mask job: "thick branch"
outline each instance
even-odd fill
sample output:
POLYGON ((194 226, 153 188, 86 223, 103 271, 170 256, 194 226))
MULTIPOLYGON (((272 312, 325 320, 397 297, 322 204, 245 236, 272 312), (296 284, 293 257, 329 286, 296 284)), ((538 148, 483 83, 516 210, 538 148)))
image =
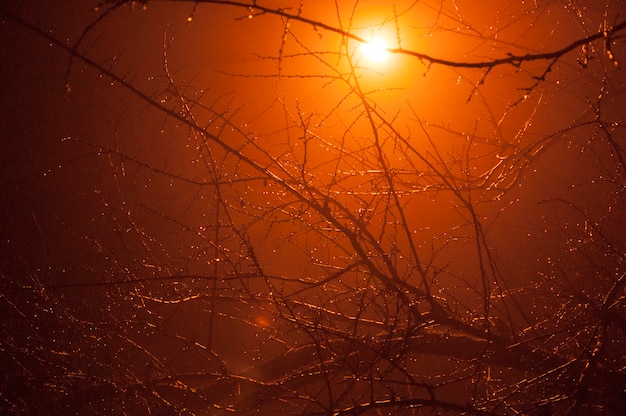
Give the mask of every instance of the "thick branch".
MULTIPOLYGON (((415 51, 402 48, 390 48, 388 52, 415 57, 428 64, 434 64, 457 68, 466 68, 487 69, 504 65, 511 65, 518 66, 524 62, 539 61, 543 60, 547 61, 554 60, 582 46, 602 38, 609 38, 614 34, 626 30, 626 19, 609 30, 601 30, 584 38, 579 39, 555 51, 530 54, 518 55, 509 53, 504 57, 491 60, 470 62, 466 61, 459 61, 440 58, 415 51)), ((322 29, 362 43, 367 43, 367 40, 347 30, 305 17, 300 14, 289 13, 286 8, 275 8, 263 6, 254 1, 250 2, 211 0, 194 0, 194 3, 202 3, 226 5, 235 7, 255 10, 260 14, 269 14, 300 22, 318 29, 322 29)), ((160 0, 174 2, 190 2, 190 0, 160 0)))

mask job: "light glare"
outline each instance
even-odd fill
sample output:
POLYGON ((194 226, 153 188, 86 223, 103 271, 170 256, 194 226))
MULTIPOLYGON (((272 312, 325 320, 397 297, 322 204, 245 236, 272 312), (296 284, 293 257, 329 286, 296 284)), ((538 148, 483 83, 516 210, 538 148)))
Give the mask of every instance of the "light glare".
POLYGON ((363 53, 366 58, 372 61, 378 62, 382 62, 386 61, 389 55, 387 43, 383 39, 379 37, 374 37, 369 43, 365 43, 361 45, 361 49, 363 53))

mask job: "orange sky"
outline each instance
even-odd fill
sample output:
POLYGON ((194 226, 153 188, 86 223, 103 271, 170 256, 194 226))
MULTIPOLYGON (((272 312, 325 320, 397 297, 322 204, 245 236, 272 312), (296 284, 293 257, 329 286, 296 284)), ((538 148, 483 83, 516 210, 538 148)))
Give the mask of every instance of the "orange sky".
MULTIPOLYGON (((427 269, 437 296, 446 297, 472 322, 494 291, 484 294, 471 214, 476 216, 487 234, 490 259, 512 287, 530 287, 561 268, 576 275, 579 264, 607 257, 587 245, 592 217, 619 247, 623 247, 624 208, 618 155, 622 153, 626 81, 597 41, 589 67, 581 67, 579 47, 559 60, 530 91, 548 65, 545 61, 499 66, 490 71, 445 67, 397 53, 379 65, 362 58, 358 42, 319 27, 241 9, 189 2, 148 2, 147 8, 124 6, 91 28, 106 6, 95 12, 93 2, 19 1, 2 7, 71 46, 89 26, 77 50, 154 100, 155 105, 10 20, 0 21, 0 184, 3 188, 0 272, 19 282, 39 273, 45 285, 169 275, 198 275, 200 280, 114 291, 97 288, 64 292, 64 301, 102 314, 103 319, 162 319, 163 326, 206 343, 214 327, 222 334, 214 347, 236 371, 244 369, 265 353, 270 357, 283 347, 270 341, 275 309, 231 302, 227 295, 243 292, 270 298, 273 292, 265 280, 246 285, 227 280, 228 276, 255 272, 258 263, 268 275, 277 276, 276 288, 300 295, 298 279, 320 279, 352 262, 356 256, 348 233, 338 233, 339 227, 371 234, 363 245, 377 265, 393 264, 405 280, 422 289, 416 269, 427 269), (220 283, 219 317, 210 325, 198 318, 193 301, 182 307, 180 314, 160 304, 153 311, 136 306, 151 296, 199 295, 198 308, 209 309, 207 276, 226 276, 220 283), (480 174, 491 179, 508 175, 501 188, 478 185, 480 174), (209 143, 189 126, 193 122, 224 144, 209 143), (337 213, 335 224, 324 216, 328 209, 337 213), (400 199, 392 200, 389 177, 400 199), (173 110, 167 115, 156 104, 173 110), (470 200, 475 211, 462 204, 470 200)), ((321 1, 305 5, 301 15, 367 38, 379 32, 393 48, 404 48, 442 59, 472 62, 555 50, 596 31, 605 11, 590 1, 578 10, 573 2, 486 2, 478 9, 471 0, 458 0, 439 7, 419 1, 407 12, 384 1, 341 2, 321 1)), ((328 286, 303 293, 299 299, 358 311, 357 295, 340 292, 347 287, 386 289, 369 274, 356 270, 328 286)), ((614 45, 615 56, 626 62, 623 40, 614 45)), ((619 14, 620 2, 608 2, 612 20, 619 14)), ((169 348, 150 338, 160 353, 169 348)))

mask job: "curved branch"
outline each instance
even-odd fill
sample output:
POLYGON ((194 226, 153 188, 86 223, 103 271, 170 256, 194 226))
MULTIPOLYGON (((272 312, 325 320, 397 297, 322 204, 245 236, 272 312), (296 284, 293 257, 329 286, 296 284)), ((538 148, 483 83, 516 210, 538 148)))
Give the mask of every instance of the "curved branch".
MULTIPOLYGON (((457 68, 491 69, 498 66, 507 65, 519 66, 522 62, 540 61, 544 60, 548 61, 555 60, 577 48, 603 38, 608 39, 613 35, 626 29, 626 20, 607 30, 602 28, 597 32, 573 42, 555 51, 520 55, 508 53, 506 57, 491 60, 470 62, 444 59, 400 47, 387 49, 392 53, 405 55, 414 57, 431 65, 434 64, 457 68)), ((195 0, 194 3, 203 3, 224 5, 242 8, 258 10, 257 15, 267 14, 280 16, 280 17, 299 22, 334 33, 338 34, 345 38, 351 39, 360 43, 368 43, 366 39, 351 32, 322 22, 305 17, 300 14, 289 13, 286 8, 275 8, 263 6, 254 1, 250 2, 213 0, 195 0)), ((190 2, 190 0, 161 0, 175 2, 190 2)))

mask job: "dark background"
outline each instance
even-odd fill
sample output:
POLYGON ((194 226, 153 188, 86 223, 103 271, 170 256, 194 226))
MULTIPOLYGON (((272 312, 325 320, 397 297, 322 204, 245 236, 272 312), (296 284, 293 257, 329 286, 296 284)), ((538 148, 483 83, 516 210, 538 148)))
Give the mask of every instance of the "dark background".
MULTIPOLYGON (((293 126, 311 115, 310 178, 306 181, 331 196, 332 146, 342 141, 354 154, 342 169, 353 169, 336 198, 357 213, 359 191, 382 186, 376 161, 366 144, 372 131, 357 113, 362 103, 343 83, 331 79, 335 70, 346 71, 340 36, 293 21, 285 33, 285 20, 232 7, 184 2, 125 3, 99 22, 109 3, 48 1, 14 1, 1 6, 0 41, 0 253, 3 391, 1 409, 45 414, 47 407, 83 414, 114 412, 172 414, 213 406, 197 413, 216 414, 232 404, 268 414, 282 407, 269 399, 266 409, 257 403, 254 379, 273 380, 275 359, 294 351, 308 338, 270 302, 277 288, 303 302, 351 313, 372 286, 367 273, 348 275, 345 281, 300 295, 293 283, 231 282, 227 278, 254 270, 244 242, 253 246, 266 274, 286 280, 322 279, 354 255, 345 236, 327 230, 311 205, 301 207, 259 174, 212 145, 205 146, 190 128, 35 33, 3 15, 8 12, 65 43, 173 111, 185 115, 177 95, 188 97, 197 124, 273 171, 277 160, 294 171, 302 157, 301 131, 293 126), (244 180, 220 191, 206 182, 244 180), (244 238, 214 226, 227 223, 247 234, 244 238), (219 375, 238 375, 219 385, 219 375), (248 150, 250 136, 259 149, 248 150), (298 225, 297 217, 317 231, 298 225)), ((485 71, 425 64, 416 58, 396 54, 380 67, 361 61, 359 82, 373 102, 418 149, 436 161, 441 154, 455 180, 491 169, 508 174, 500 189, 477 186, 472 196, 495 268, 492 284, 515 294, 516 311, 501 334, 541 344, 540 350, 582 360, 592 352, 599 328, 594 312, 624 273, 624 132, 625 78, 598 41, 593 44, 591 64, 583 69, 580 48, 563 56, 534 88, 547 63, 542 61, 496 67, 481 81, 485 71)), ((474 5, 469 2, 423 4, 401 17, 404 48, 455 61, 485 61, 505 55, 552 51, 597 31, 604 19, 610 23, 626 16, 623 2, 550 2, 536 7, 519 2, 474 5)), ((419 160, 409 163, 389 140, 384 147, 389 164, 401 172, 396 178, 418 251, 430 265, 437 298, 464 322, 480 329, 482 300, 500 298, 482 292, 480 266, 469 215, 450 192, 438 190, 419 160)), ((623 400, 623 329, 613 322, 605 342, 608 357, 598 365, 618 377, 610 397, 623 400)), ((385 2, 362 2, 353 20, 354 32, 367 36, 384 17, 393 20, 393 9, 385 2)), ((409 245, 386 214, 379 214, 368 225, 386 249, 406 254, 409 245)), ((303 15, 337 26, 337 8, 346 24, 353 4, 306 3, 303 15)), ((463 364, 457 354, 422 371, 454 378, 463 364)), ((610 313, 623 323, 624 306, 622 286, 610 313)), ((459 383, 459 403, 477 394, 471 384, 459 383)), ((622 34, 612 44, 616 59, 626 63, 622 34)), ((393 21, 380 30, 395 39, 393 21)), ((398 256, 398 270, 411 267, 398 256)), ((528 394, 531 403, 544 392, 528 394)), ((383 213, 387 201, 373 207, 383 213)))

